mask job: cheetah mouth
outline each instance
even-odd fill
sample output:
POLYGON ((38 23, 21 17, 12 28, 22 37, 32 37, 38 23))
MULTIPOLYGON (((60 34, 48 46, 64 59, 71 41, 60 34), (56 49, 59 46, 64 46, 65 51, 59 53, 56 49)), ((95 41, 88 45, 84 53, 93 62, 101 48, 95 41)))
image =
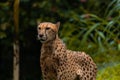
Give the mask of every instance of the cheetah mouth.
POLYGON ((42 42, 46 41, 46 39, 40 39, 41 43, 42 42))
POLYGON ((47 39, 45 37, 39 38, 41 37, 37 36, 37 39, 41 41, 39 42, 45 42, 47 39))

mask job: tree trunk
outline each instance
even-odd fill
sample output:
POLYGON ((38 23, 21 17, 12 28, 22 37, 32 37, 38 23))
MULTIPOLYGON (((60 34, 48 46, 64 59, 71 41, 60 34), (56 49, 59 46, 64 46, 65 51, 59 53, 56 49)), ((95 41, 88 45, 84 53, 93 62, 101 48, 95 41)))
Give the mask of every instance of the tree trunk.
POLYGON ((19 80, 19 41, 14 41, 13 47, 14 51, 13 62, 13 80, 19 80))
POLYGON ((19 34, 18 36, 19 32, 19 0, 14 0, 14 4, 13 8, 14 12, 13 11, 14 19, 14 36, 13 49, 14 52, 13 55, 14 53, 13 58, 13 80, 19 80, 19 34))

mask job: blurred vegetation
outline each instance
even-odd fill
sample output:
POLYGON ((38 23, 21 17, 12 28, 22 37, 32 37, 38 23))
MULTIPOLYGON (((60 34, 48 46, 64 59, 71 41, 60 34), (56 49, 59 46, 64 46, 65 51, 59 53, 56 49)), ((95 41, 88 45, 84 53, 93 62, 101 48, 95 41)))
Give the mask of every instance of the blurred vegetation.
MULTIPOLYGON (((21 0, 20 5, 20 10, 19 31, 19 36, 21 51, 21 80, 34 80, 34 79, 38 80, 40 79, 40 75, 38 71, 39 68, 39 55, 40 43, 36 39, 37 33, 36 31, 37 21, 42 21, 40 22, 47 21, 54 22, 60 21, 61 23, 59 34, 62 39, 66 44, 69 49, 73 50, 77 50, 84 51, 91 55, 94 60, 98 66, 98 73, 97 80, 120 80, 120 48, 120 0, 73 0, 21 0), (30 72, 31 68, 34 69, 32 72, 30 72), (33 65, 38 64, 38 65, 34 66, 33 68, 32 64, 33 65), (33 62, 34 60, 38 62, 37 63, 33 62), (30 65, 29 69, 27 64, 28 65, 30 65), (36 60, 36 56, 38 59, 36 60)), ((1 80, 11 80, 12 78, 12 56, 13 52, 12 48, 14 32, 13 17, 13 1, 11 0, 1 0, 0 3, 0 44, 2 47, 0 54, 1 53, 0 57, 2 61, 1 67, 4 74, 0 76, 1 80), (5 73, 8 72, 10 73, 5 73)))
POLYGON ((98 72, 99 75, 98 76, 97 80, 119 80, 120 78, 119 74, 120 76, 120 71, 119 67, 120 69, 120 64, 116 64, 118 65, 110 66, 109 66, 105 68, 98 72), (111 72, 112 74, 113 75, 110 74, 111 72))

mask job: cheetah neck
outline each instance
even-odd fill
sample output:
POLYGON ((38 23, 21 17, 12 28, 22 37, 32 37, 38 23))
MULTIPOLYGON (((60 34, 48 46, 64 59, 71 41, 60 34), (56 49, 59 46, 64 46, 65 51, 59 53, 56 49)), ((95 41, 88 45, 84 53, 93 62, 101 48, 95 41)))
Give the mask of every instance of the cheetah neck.
POLYGON ((41 53, 41 54, 48 55, 54 54, 56 50, 65 49, 66 49, 66 47, 62 40, 58 37, 56 37, 56 39, 52 41, 45 43, 42 44, 41 53))

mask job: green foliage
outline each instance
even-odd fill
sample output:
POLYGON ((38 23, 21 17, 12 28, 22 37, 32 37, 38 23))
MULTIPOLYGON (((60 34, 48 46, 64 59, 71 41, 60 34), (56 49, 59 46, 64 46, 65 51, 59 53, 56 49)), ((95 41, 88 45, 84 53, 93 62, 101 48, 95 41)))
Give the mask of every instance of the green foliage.
POLYGON ((118 65, 110 66, 109 66, 99 71, 97 76, 97 80, 120 80, 120 64, 116 64, 118 65))
MULTIPOLYGON (((120 32, 119 34, 120 28, 120 15, 119 11, 120 11, 119 7, 118 7, 120 3, 119 1, 117 1, 113 0, 115 1, 111 2, 107 9, 108 10, 111 6, 112 8, 112 9, 108 11, 105 12, 104 14, 109 14, 105 16, 105 19, 104 17, 100 17, 94 14, 88 13, 81 15, 76 13, 72 11, 68 12, 67 16, 69 16, 71 17, 67 20, 71 20, 69 21, 73 23, 71 23, 65 22, 62 28, 62 34, 60 34, 63 39, 67 44, 70 49, 81 50, 85 45, 86 47, 87 48, 82 50, 88 50, 89 52, 89 48, 93 48, 96 47, 97 51, 98 50, 97 52, 103 51, 107 50, 110 46, 114 48, 111 49, 113 49, 117 48, 118 43, 116 42, 119 40, 120 32), (95 46, 96 44, 98 47, 95 46), (65 35, 65 39, 64 37, 65 35), (69 39, 69 43, 68 41, 69 39)), ((61 16, 65 14, 61 12, 60 14, 61 16)))

